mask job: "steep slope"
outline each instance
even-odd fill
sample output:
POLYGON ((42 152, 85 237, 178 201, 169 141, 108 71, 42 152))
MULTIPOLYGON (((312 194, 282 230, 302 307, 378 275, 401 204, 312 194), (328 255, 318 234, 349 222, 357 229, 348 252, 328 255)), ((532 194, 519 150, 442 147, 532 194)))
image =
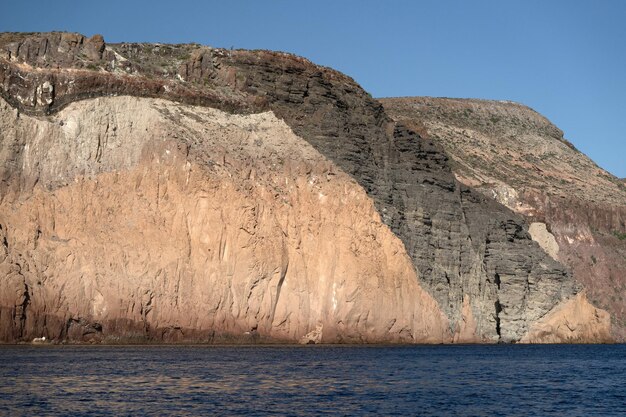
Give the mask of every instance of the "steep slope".
POLYGON ((400 241, 381 222, 371 202, 362 189, 270 113, 241 116, 159 100, 121 97, 81 101, 42 121, 14 113, 4 102, 0 111, 3 126, 13 126, 3 137, 4 147, 21 150, 3 163, 19 167, 11 171, 10 192, 3 195, 1 206, 4 239, 0 288, 3 311, 0 332, 3 340, 46 336, 51 339, 106 340, 216 341, 246 339, 245 334, 276 340, 296 341, 307 337, 328 342, 442 342, 447 340, 447 325, 434 300, 421 289, 400 241))
MULTIPOLYGON (((302 292, 326 301, 297 314, 292 311, 301 301, 286 304, 280 320, 277 324, 266 303, 252 321, 245 301, 228 299, 213 304, 215 320, 186 322, 192 332, 199 327, 220 332, 262 331, 269 336, 293 340, 306 332, 315 340, 321 332, 323 341, 363 340, 445 341, 448 334, 455 341, 519 341, 542 319, 572 303, 582 308, 588 304, 566 269, 532 241, 522 217, 456 181, 442 147, 389 118, 381 105, 347 76, 289 54, 264 51, 230 51, 195 45, 128 44, 106 45, 99 35, 88 39, 78 34, 0 34, 0 94, 14 110, 6 109, 6 126, 16 124, 14 112, 29 114, 54 125, 62 110, 76 101, 94 97, 124 95, 161 98, 245 115, 270 110, 331 164, 337 177, 343 171, 357 181, 350 186, 367 199, 366 207, 343 199, 347 186, 323 190, 305 199, 320 223, 302 233, 322 237, 302 250, 302 265, 322 264, 309 279, 289 262, 294 287, 280 286, 280 299, 299 300, 302 292), (345 240, 323 228, 340 234, 342 222, 371 224, 373 218, 379 232, 349 232, 345 240), (349 288, 372 288, 370 297, 350 290, 328 300, 328 294, 341 294, 330 275, 346 281, 349 288), (319 318, 334 310, 336 305, 359 303, 346 317, 319 318), (446 314, 444 319, 417 285, 418 280, 446 314), (330 212, 319 206, 316 198, 329 202, 330 212), (410 260, 409 268, 391 255, 410 260), (294 324, 284 324, 285 317, 292 317, 294 324), (277 331, 282 324, 290 330, 277 331)), ((24 158, 39 130, 25 127, 2 137, 2 198, 14 210, 39 187, 50 187, 37 175, 35 181, 23 173, 24 160, 38 162, 38 158, 24 158)), ((212 122, 199 108, 183 109, 184 122, 164 111, 166 120, 175 119, 165 131, 193 155, 200 155, 192 172, 209 172, 197 181, 197 188, 216 180, 213 166, 227 163, 208 148, 201 127, 212 122), (191 130, 190 120, 200 123, 191 130)), ((76 140, 98 142, 95 153, 78 153, 70 139, 69 150, 46 165, 61 166, 49 175, 50 183, 70 187, 69 179, 91 180, 84 162, 108 152, 107 127, 76 140)), ((254 185, 247 199, 277 206, 296 192, 287 185, 305 180, 288 175, 284 187, 280 176, 301 158, 295 150, 281 153, 265 148, 265 138, 254 151, 282 157, 265 181, 283 190, 261 195, 254 185)), ((282 275, 284 250, 266 248, 250 256, 241 236, 227 239, 240 244, 228 248, 261 270, 260 276, 282 275)), ((227 133, 214 133, 226 136, 222 154, 254 166, 253 170, 240 169, 218 177, 239 184, 256 176, 271 159, 255 160, 256 154, 233 145, 227 133)), ((583 320, 592 331, 561 333, 544 338, 534 335, 531 341, 600 341, 608 339, 608 325, 601 311, 588 307, 594 313, 583 320)), ((175 214, 195 206, 201 194, 182 192, 176 208, 146 224, 145 233, 165 223, 169 234, 182 228, 175 214)), ((17 281, 14 317, 28 321, 33 281, 42 274, 36 269, 25 288, 17 281)), ((160 280, 197 282, 193 270, 158 268, 160 280)), ((290 224, 300 224, 309 214, 294 204, 282 209, 290 224)), ((227 279, 223 291, 235 291, 230 270, 215 269, 206 282, 227 279)), ((153 127, 162 123, 155 119, 147 125, 148 135, 135 140, 134 150, 143 149, 158 134, 153 127)), ((219 227, 200 226, 207 243, 223 242, 219 227)), ((129 311, 152 311, 151 297, 142 303, 130 287, 123 299, 145 307, 129 311)), ((145 252, 130 244, 117 252, 130 260, 145 252)), ((97 243, 89 242, 83 249, 93 255, 83 265, 97 264, 97 243)), ((163 244, 163 250, 173 251, 172 257, 188 257, 185 247, 163 244)), ((249 230, 245 221, 234 216, 225 222, 237 230, 249 230)), ((307 183, 328 174, 313 163, 308 166, 316 176, 305 176, 307 183)), ((0 218, 8 236, 20 217, 0 218)), ((135 173, 129 152, 120 152, 125 169, 135 173)), ((206 252, 189 262, 196 267, 210 258, 206 252)), ((80 280, 95 282, 98 275, 87 269, 80 280)), ((178 298, 179 287, 163 289, 164 296, 178 298)), ((151 165, 154 178, 162 178, 163 165, 151 165)), ((225 193, 220 201, 227 206, 238 196, 225 193)), ((85 193, 96 202, 104 197, 88 188, 85 193)), ((271 295, 275 284, 257 286, 271 295)), ((111 274, 110 284, 120 280, 120 270, 111 274)), ((146 211, 137 214, 137 220, 153 217, 146 211)), ((157 323, 168 323, 169 313, 163 313, 157 323)), ((157 234, 140 242, 163 241, 157 234)), ((98 236, 86 223, 80 230, 98 236)), ((273 242, 279 234, 265 233, 265 238, 273 242)), ((123 195, 126 184, 111 195, 123 195)), ((23 332, 29 325, 14 325, 23 332)), ((163 187, 157 180, 157 196, 163 187)))
POLYGON ((616 337, 623 340, 626 335, 626 241, 620 238, 626 231, 626 188, 623 182, 600 168, 563 138, 563 132, 538 113, 525 106, 510 102, 479 100, 417 97, 381 100, 387 112, 397 120, 409 123, 442 146, 451 157, 453 169, 457 178, 526 217, 532 223, 531 234, 556 259, 570 266, 576 279, 585 287, 592 301, 611 312, 616 337))

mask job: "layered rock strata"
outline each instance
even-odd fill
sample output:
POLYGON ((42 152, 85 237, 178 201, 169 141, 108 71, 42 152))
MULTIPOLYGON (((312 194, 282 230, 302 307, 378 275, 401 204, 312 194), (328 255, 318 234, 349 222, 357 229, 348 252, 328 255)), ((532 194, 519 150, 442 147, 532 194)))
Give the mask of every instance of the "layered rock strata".
POLYGON ((524 216, 531 225, 531 234, 552 257, 570 267, 576 280, 586 288, 589 299, 612 314, 614 337, 622 341, 626 336, 626 238, 626 188, 623 182, 599 167, 563 137, 563 132, 544 117, 526 106, 511 102, 481 100, 416 97, 381 100, 387 112, 397 120, 413 124, 415 128, 442 146, 451 158, 451 165, 457 179, 524 216))
MULTIPOLYGON (((443 147, 416 134, 416 125, 395 123, 378 103, 347 76, 292 55, 265 51, 230 51, 195 45, 126 44, 108 45, 76 34, 55 33, 31 35, 1 34, 0 82, 6 125, 18 130, 2 137, 1 201, 11 208, 0 218, 6 239, 4 264, 13 266, 5 281, 13 284, 12 301, 5 301, 13 324, 4 339, 24 338, 43 328, 28 318, 37 304, 61 306, 45 323, 61 320, 53 337, 77 338, 72 322, 88 336, 98 326, 116 336, 131 328, 130 334, 172 341, 181 332, 205 341, 226 334, 253 334, 286 340, 338 341, 509 342, 524 339, 536 322, 568 302, 581 303, 579 289, 568 272, 533 241, 521 216, 456 181, 443 147), (75 246, 62 254, 73 261, 63 273, 70 283, 90 283, 85 303, 52 303, 67 287, 36 297, 33 292, 49 262, 39 238, 46 233, 52 237, 58 221, 44 205, 59 198, 46 195, 64 193, 72 208, 64 208, 82 252, 75 246), (273 132, 258 139, 260 127, 216 111, 155 100, 140 109, 111 109, 119 99, 76 102, 91 97, 114 95, 154 97, 207 106, 255 119, 269 109, 303 140, 280 152, 269 142, 273 132), (55 137, 37 122, 62 128, 66 145, 47 147, 56 154, 47 160, 40 148, 33 145, 42 130, 55 137), (111 327, 92 320, 104 301, 125 324, 111 327), (97 120, 74 125, 64 112, 79 112, 82 106, 94 106, 83 117, 106 107, 97 120), (112 117, 129 125, 129 149, 111 139, 121 129, 112 117), (29 247, 33 265, 15 257, 29 247), (147 122, 133 121, 141 113, 161 115, 147 122), (206 134, 220 117, 231 121, 206 134), (112 242, 115 256, 125 261, 113 262, 106 249, 112 242), (101 170, 103 155, 111 155, 111 167, 101 170), (151 193, 144 209, 129 209, 151 193), (311 160, 297 152, 300 148, 316 154, 311 160), (37 165, 38 175, 28 174, 31 165, 37 165), (119 228, 133 232, 128 240, 119 228), (22 233, 20 244, 10 243, 22 233), (218 289, 216 297, 205 286, 218 289), (304 191, 305 185, 321 187, 304 191)), ((605 322, 595 323, 580 340, 597 341, 605 322)))

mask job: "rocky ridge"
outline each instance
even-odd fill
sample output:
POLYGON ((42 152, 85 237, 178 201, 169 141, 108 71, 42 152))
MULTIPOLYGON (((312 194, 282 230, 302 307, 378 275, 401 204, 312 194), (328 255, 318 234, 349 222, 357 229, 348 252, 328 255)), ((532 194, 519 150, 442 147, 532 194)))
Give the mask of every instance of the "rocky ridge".
MULTIPOLYGON (((6 101, 4 117, 6 125, 19 127, 2 137, 1 199, 11 210, 31 212, 23 247, 29 247, 32 260, 44 253, 33 236, 41 236, 42 210, 33 206, 22 208, 21 201, 43 192, 41 200, 55 199, 47 194, 64 192, 71 202, 86 193, 95 202, 104 198, 90 181, 105 182, 105 194, 116 200, 107 210, 115 218, 130 215, 120 208, 129 184, 151 184, 159 197, 163 166, 145 163, 160 158, 143 150, 139 159, 136 150, 155 147, 150 138, 165 134, 173 136, 171 147, 194 156, 197 170, 208 173, 194 184, 199 188, 216 180, 213 168, 220 161, 206 144, 201 127, 212 123, 200 108, 178 108, 178 115, 165 105, 150 103, 167 120, 185 115, 184 122, 155 131, 163 120, 157 118, 146 126, 146 136, 128 136, 136 153, 118 150, 107 138, 118 124, 108 122, 88 135, 76 135, 79 144, 91 139, 98 146, 90 152, 83 151, 65 134, 64 152, 38 167, 57 167, 52 171, 28 171, 26 161, 36 164, 41 157, 28 154, 40 131, 36 120, 51 124, 62 123, 70 138, 77 130, 58 112, 78 101, 96 97, 124 95, 167 99, 246 115, 270 110, 332 165, 333 176, 344 172, 354 179, 376 212, 352 210, 355 203, 347 203, 353 216, 345 219, 348 223, 374 219, 381 231, 353 240, 340 240, 331 251, 325 242, 337 237, 306 231, 320 237, 301 254, 304 264, 329 262, 335 252, 367 253, 373 262, 360 280, 377 279, 371 296, 342 292, 317 269, 311 276, 294 274, 294 285, 282 299, 298 300, 292 292, 308 294, 309 299, 332 292, 332 306, 364 300, 346 318, 318 318, 330 309, 328 304, 306 309, 290 321, 275 322, 276 306, 260 303, 253 321, 242 303, 214 303, 212 319, 181 323, 171 307, 149 317, 155 302, 153 284, 142 294, 135 293, 131 283, 120 303, 142 307, 123 309, 124 328, 98 322, 103 334, 118 335, 122 329, 139 327, 147 336, 156 337, 149 329, 184 329, 189 335, 199 328, 216 334, 258 333, 287 340, 303 337, 316 341, 412 341, 505 342, 522 340, 543 317, 565 305, 583 306, 586 302, 567 270, 548 255, 531 238, 522 217, 456 180, 447 155, 437 142, 420 137, 410 123, 395 123, 381 105, 347 76, 289 54, 265 51, 231 51, 196 45, 129 44, 106 45, 98 35, 89 39, 79 34, 0 34, 0 93, 6 101), (393 232, 401 244, 389 243, 391 254, 410 259, 412 266, 389 270, 389 255, 378 243, 360 249, 364 241, 393 242, 393 235, 382 238, 385 229, 393 232), (112 150, 116 164, 111 173, 91 173, 112 150), (363 319, 376 304, 391 306, 380 318, 363 319), (16 122, 21 113, 35 116, 23 125, 16 122), (137 179, 137 174, 149 170, 153 182, 137 179), (74 182, 89 184, 76 194, 74 182), (396 282, 393 290, 384 290, 388 282, 396 282), (420 292, 418 280, 429 293, 420 292), (431 294, 437 305, 428 302, 431 294)), ((2 324, 13 316, 11 328, 4 332, 3 340, 13 340, 40 329, 27 320, 35 298, 33 290, 45 263, 33 261, 28 274, 21 273, 25 261, 5 254, 3 265, 23 277, 14 281, 13 300, 4 301, 2 324)), ((164 223, 169 234, 184 228, 175 213, 197 204, 197 195, 171 191, 176 196, 168 214, 155 218, 146 208, 135 220, 152 219, 142 228, 157 235, 145 241, 168 241, 161 233, 164 223)), ((601 314, 583 316, 592 330, 543 338, 552 341, 607 341, 608 325, 601 314)), ((144 269, 151 262, 143 259, 134 275, 159 277, 163 282, 199 282, 188 267, 144 269)), ((268 257, 247 255, 263 277, 282 272, 284 250, 264 251, 268 257)), ((85 305, 60 308, 61 316, 92 328, 100 295, 85 305)), ((90 281, 106 300, 99 288, 101 276, 88 268, 99 261, 89 257, 69 271, 83 270, 74 281, 90 281)), ((324 228, 328 221, 316 202, 299 214, 293 204, 283 215, 294 220, 311 215, 325 219, 315 227, 324 228)), ((19 217, 2 216, 5 250, 8 255, 19 217)), ((355 285, 347 267, 359 269, 359 263, 342 259, 331 274, 355 285)), ((203 283, 243 275, 217 268, 203 283)), ((248 178, 267 163, 265 159, 252 170, 230 170, 227 176, 248 178)), ((151 251, 150 247, 138 252, 131 245, 116 252, 125 260, 151 251)), ((159 250, 172 252, 172 259, 190 251, 186 246, 164 245, 159 250)), ((121 265, 105 282, 114 287, 123 275, 121 265)), ((181 289, 161 287, 161 296, 178 298, 181 289)), ((244 154, 246 163, 256 160, 239 147, 218 155, 244 154)), ((193 301, 195 318, 206 313, 206 304, 193 301)), ((289 152, 276 164, 278 173, 288 169, 289 152)), ((44 305, 64 291, 62 287, 39 299, 44 305)), ((341 191, 319 192, 317 198, 337 199, 341 191)), ((212 258, 205 253, 190 261, 195 267, 212 258)), ((220 233, 200 227, 209 243, 220 233)), ((287 302, 282 318, 290 317, 290 309, 302 301, 287 302)), ((101 241, 88 241, 83 250, 92 253, 101 241)), ((247 200, 277 203, 254 193, 247 200)), ((289 192, 270 194, 275 199, 289 199, 289 192)), ((56 333, 56 337, 74 339, 74 332, 56 333)), ((179 176, 175 186, 167 182, 167 190, 181 189, 179 176)), ((274 283, 259 287, 271 296, 274 283)), ((241 212, 227 223, 237 227, 241 212)), ((224 201, 241 201, 230 195, 221 195, 224 201)), ((235 280, 223 288, 233 292, 235 280)), ((342 206, 332 206, 338 217, 342 206)), ((286 184, 300 180, 287 176, 286 184)), ((129 110, 110 111, 118 116, 129 110)), ((97 106, 113 106, 107 102, 98 102, 97 106)), ((535 331, 532 341, 542 341, 535 331)), ((91 222, 82 226, 90 232, 91 222)))
POLYGON ((531 225, 531 234, 557 260, 572 268, 574 277, 586 290, 592 301, 611 313, 615 338, 622 340, 626 337, 626 280, 626 241, 620 238, 626 231, 626 188, 623 182, 599 167, 564 138, 563 132, 544 117, 530 108, 513 102, 501 101, 417 97, 381 99, 387 112, 396 120, 414 125, 416 129, 442 146, 451 158, 453 170, 457 179, 524 216, 531 225))

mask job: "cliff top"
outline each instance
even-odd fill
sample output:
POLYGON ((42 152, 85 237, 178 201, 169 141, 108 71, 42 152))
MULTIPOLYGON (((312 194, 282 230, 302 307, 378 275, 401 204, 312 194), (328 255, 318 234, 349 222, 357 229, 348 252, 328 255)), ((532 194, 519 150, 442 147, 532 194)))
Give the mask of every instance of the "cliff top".
POLYGON ((563 137, 563 132, 542 115, 527 106, 515 102, 473 99, 418 97, 380 99, 391 118, 413 124, 415 129, 441 143, 453 160, 454 170, 459 178, 470 185, 492 189, 504 184, 518 190, 533 189, 551 195, 567 197, 576 196, 589 202, 604 202, 619 205, 626 205, 626 187, 624 182, 598 166, 563 137))
MULTIPOLYGON (((309 60, 290 53, 265 50, 232 50, 195 44, 127 43, 107 44, 100 34, 88 38, 82 34, 63 32, 33 33, 0 33, 0 78, 8 87, 0 92, 11 105, 29 114, 38 114, 55 112, 75 100, 97 96, 126 94, 147 97, 161 97, 190 104, 205 105, 233 112, 256 112, 266 110, 272 98, 259 94, 246 77, 246 69, 253 67, 264 67, 269 72, 281 72, 285 74, 305 74, 320 77, 328 83, 340 83, 352 90, 361 90, 357 83, 351 78, 335 70, 314 64, 309 60), (33 84, 33 80, 19 82, 35 70, 42 81, 58 76, 59 72, 66 72, 66 82, 74 83, 73 95, 63 98, 58 88, 40 103, 36 98, 17 92, 23 84, 33 84)), ((62 80, 55 83, 57 88, 64 84, 62 80)))

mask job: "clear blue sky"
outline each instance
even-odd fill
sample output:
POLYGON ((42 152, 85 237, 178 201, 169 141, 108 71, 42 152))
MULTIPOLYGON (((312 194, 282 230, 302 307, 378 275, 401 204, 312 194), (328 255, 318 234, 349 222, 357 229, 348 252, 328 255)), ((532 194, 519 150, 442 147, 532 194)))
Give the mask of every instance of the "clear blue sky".
POLYGON ((376 97, 425 95, 432 96, 504 99, 521 102, 539 111, 564 130, 566 137, 601 166, 619 177, 626 177, 626 1, 616 0, 530 0, 326 1, 267 0, 175 1, 32 1, 10 0, 1 8, 0 31, 38 31, 61 30, 81 32, 86 35, 101 33, 108 42, 139 41, 176 43, 193 42, 222 47, 274 49, 292 52, 347 73, 376 97))

